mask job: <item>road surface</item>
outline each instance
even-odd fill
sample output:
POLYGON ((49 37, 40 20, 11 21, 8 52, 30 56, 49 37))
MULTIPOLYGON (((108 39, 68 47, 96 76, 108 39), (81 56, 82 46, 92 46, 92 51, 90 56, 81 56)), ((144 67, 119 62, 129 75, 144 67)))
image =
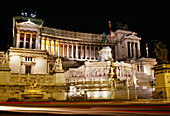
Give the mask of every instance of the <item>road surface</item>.
POLYGON ((36 115, 34 116, 57 115, 64 115, 62 116, 69 115, 89 115, 93 116, 98 115, 105 116, 109 115, 118 116, 122 115, 137 116, 145 115, 152 116, 157 116, 161 115, 166 116, 170 115, 170 106, 168 105, 145 105, 147 106, 142 105, 138 105, 114 106, 75 106, 57 107, 39 107, 13 106, 2 106, 1 104, 0 109, 0 116, 10 116, 14 115, 21 116, 31 116, 36 115))

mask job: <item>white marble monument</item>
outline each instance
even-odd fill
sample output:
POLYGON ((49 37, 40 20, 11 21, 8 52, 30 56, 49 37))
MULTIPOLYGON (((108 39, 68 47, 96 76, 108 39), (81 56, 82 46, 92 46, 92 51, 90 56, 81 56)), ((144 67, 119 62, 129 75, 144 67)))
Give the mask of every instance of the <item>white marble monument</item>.
POLYGON ((108 46, 105 47, 98 52, 99 54, 99 60, 100 62, 104 62, 110 60, 111 58, 111 48, 108 46))

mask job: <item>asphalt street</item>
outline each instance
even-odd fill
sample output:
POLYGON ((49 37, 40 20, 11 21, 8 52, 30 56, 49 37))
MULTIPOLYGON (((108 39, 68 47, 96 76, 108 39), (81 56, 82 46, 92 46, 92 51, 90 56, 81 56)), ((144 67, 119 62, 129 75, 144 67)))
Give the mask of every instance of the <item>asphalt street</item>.
POLYGON ((15 115, 20 116, 24 115, 25 116, 33 116, 33 115, 37 116, 42 115, 64 115, 62 116, 69 115, 99 115, 104 116, 109 115, 118 116, 123 115, 140 116, 142 115, 155 116, 153 115, 157 116, 162 115, 166 116, 170 115, 170 105, 141 105, 128 105, 124 106, 120 105, 122 106, 75 106, 57 107, 39 107, 13 106, 0 106, 0 116, 10 116, 15 115))

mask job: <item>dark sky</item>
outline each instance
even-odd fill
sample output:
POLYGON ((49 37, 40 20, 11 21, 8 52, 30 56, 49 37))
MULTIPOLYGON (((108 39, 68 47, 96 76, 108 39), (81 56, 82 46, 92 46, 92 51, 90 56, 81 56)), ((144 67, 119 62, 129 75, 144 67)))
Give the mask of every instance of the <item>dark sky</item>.
POLYGON ((12 42, 12 37, 10 36, 12 27, 12 17, 17 15, 21 15, 22 9, 28 9, 32 8, 33 10, 37 11, 37 17, 44 20, 44 26, 56 28, 73 31, 92 33, 98 33, 100 34, 104 32, 109 33, 108 21, 111 20, 112 22, 112 29, 114 32, 117 28, 116 22, 120 22, 128 25, 128 30, 133 31, 138 33, 138 36, 142 38, 141 45, 142 51, 142 55, 145 56, 145 50, 144 43, 149 43, 149 50, 151 57, 155 57, 152 54, 152 49, 153 49, 151 40, 157 40, 161 41, 166 44, 166 48, 170 51, 169 46, 170 42, 168 41, 170 38, 169 36, 170 32, 170 1, 158 0, 154 1, 146 0, 145 1, 139 0, 116 0, 118 1, 113 0, 109 1, 105 0, 101 1, 102 0, 96 1, 87 1, 81 0, 77 1, 67 0, 69 1, 63 0, 59 1, 43 0, 42 1, 30 0, 15 1, 11 0, 12 1, 1 1, 0 4, 1 5, 0 9, 1 19, 0 17, 1 35, 1 50, 5 50, 7 45, 8 41, 10 41, 10 47, 12 42))

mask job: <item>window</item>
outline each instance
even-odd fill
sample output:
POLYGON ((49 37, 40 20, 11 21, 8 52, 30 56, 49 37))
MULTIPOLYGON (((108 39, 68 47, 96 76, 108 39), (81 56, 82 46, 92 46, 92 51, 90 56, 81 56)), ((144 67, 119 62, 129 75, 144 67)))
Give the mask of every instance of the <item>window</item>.
POLYGON ((25 61, 32 61, 32 57, 25 57, 25 61))

